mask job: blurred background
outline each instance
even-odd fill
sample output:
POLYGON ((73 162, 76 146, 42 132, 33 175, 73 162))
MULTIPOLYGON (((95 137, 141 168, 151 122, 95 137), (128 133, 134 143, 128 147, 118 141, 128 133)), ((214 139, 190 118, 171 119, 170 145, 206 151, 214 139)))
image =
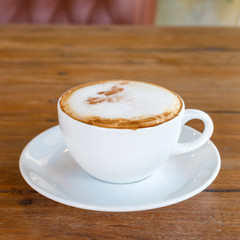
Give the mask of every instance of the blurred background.
POLYGON ((49 23, 56 24, 133 24, 148 25, 171 26, 188 26, 192 25, 196 26, 238 26, 240 22, 240 0, 0 0, 0 24, 13 23, 45 24, 49 23))

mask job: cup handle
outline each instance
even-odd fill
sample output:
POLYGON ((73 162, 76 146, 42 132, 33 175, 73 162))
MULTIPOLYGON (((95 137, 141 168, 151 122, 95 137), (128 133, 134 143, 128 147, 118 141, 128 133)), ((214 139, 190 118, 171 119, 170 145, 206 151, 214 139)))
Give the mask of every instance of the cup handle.
POLYGON ((212 120, 208 114, 202 111, 194 109, 186 109, 184 114, 183 125, 187 122, 193 119, 200 119, 204 124, 204 130, 200 137, 192 141, 183 143, 177 143, 177 144, 174 149, 172 154, 180 154, 192 151, 200 147, 206 143, 210 138, 213 132, 213 124, 212 120))

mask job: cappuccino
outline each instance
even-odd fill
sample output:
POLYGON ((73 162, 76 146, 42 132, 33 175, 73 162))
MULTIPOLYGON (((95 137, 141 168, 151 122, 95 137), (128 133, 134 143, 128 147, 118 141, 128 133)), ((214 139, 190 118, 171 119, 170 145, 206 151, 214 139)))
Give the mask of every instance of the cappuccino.
POLYGON ((78 86, 64 93, 60 100, 60 106, 63 112, 64 112, 72 118, 84 123, 101 127, 110 128, 131 129, 135 129, 155 126, 170 120, 178 115, 182 107, 182 102, 178 95, 163 87, 149 83, 137 81, 121 80, 109 80, 105 81, 100 81, 78 86))

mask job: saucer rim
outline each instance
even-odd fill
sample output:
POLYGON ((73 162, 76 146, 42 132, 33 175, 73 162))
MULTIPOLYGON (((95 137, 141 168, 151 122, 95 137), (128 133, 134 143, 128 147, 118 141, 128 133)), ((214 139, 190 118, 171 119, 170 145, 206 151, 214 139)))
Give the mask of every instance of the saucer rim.
MULTIPOLYGON (((24 169, 23 164, 25 153, 31 143, 41 136, 45 134, 49 131, 60 130, 60 126, 56 125, 43 131, 28 142, 22 151, 20 155, 19 166, 20 172, 26 183, 36 191, 42 195, 50 199, 65 205, 82 209, 89 210, 108 212, 127 212, 142 211, 154 209, 169 206, 186 200, 198 194, 208 187, 215 179, 220 171, 221 165, 221 158, 218 150, 214 143, 210 140, 208 140, 216 156, 216 167, 213 171, 211 175, 203 185, 198 187, 194 190, 188 193, 178 197, 174 198, 171 200, 166 200, 159 203, 151 204, 143 204, 135 207, 133 206, 125 206, 121 207, 106 206, 96 205, 96 206, 89 204, 84 203, 80 203, 76 201, 67 199, 64 197, 59 197, 53 194, 49 193, 36 185, 27 175, 24 169)), ((201 134, 199 131, 184 124, 183 128, 187 128, 192 131, 194 131, 199 134, 201 134)), ((105 184, 111 184, 110 182, 105 184)))

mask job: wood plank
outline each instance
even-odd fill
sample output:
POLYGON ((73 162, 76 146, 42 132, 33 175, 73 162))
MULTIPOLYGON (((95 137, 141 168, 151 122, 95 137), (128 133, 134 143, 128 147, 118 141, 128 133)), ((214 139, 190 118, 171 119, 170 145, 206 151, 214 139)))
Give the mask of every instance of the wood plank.
POLYGON ((120 26, 57 26, 44 26, 6 25, 0 27, 1 43, 2 48, 35 48, 40 45, 42 49, 50 48, 52 49, 64 46, 70 48, 76 48, 78 47, 86 49, 106 48, 110 49, 118 46, 122 48, 133 49, 137 48, 146 49, 198 49, 216 51, 228 49, 236 51, 236 50, 240 50, 239 41, 238 41, 240 34, 238 28, 225 28, 213 27, 209 28, 193 27, 150 27, 136 26, 132 27, 120 26))
POLYGON ((2 215, 0 236, 3 238, 18 239, 44 239, 42 238, 54 239, 58 238, 65 239, 147 239, 204 239, 236 239, 240 236, 239 228, 240 224, 239 215, 240 207, 239 203, 240 193, 220 193, 204 192, 188 200, 173 206, 148 211, 124 213, 109 213, 88 211, 74 208, 62 205, 33 192, 16 192, 14 193, 0 193, 0 202, 2 215))
MULTIPOLYGON (((44 55, 46 59, 40 61, 38 55, 34 55, 25 60, 21 57, 14 61, 11 59, 0 61, 0 93, 3 97, 1 107, 5 106, 7 102, 11 103, 14 100, 13 95, 20 99, 24 95, 27 99, 31 98, 32 101, 36 99, 38 94, 45 94, 41 97, 48 98, 57 99, 65 90, 81 83, 92 81, 107 79, 134 79, 147 81, 162 85, 175 91, 181 95, 185 101, 188 107, 196 106, 206 111, 229 111, 240 112, 240 102, 238 101, 240 89, 240 83, 239 79, 240 71, 239 65, 240 57, 240 53, 207 53, 209 52, 199 54, 193 53, 171 53, 151 54, 145 53, 132 57, 135 54, 120 52, 120 55, 103 53, 99 56, 96 52, 92 51, 90 56, 87 57, 79 55, 74 58, 67 58, 55 57, 59 60, 50 60, 48 50, 44 55), (31 92, 35 95, 33 100, 31 92), (8 85, 7 89, 3 86, 8 85), (105 59, 101 56, 105 55, 105 59)), ((24 110, 18 105, 19 112, 24 110)), ((23 52, 20 56, 25 56, 23 52)))
MULTIPOLYGON (((0 94, 2 94, 0 111, 12 111, 12 108, 16 105, 14 112, 19 112, 24 111, 23 107, 20 103, 16 102, 13 97, 20 99, 24 96, 26 103, 33 104, 34 108, 40 99, 44 103, 53 99, 56 101, 64 91, 76 85, 92 81, 108 79, 127 79, 144 80, 164 86, 177 92, 185 101, 187 108, 193 108, 193 107, 207 111, 240 112, 240 104, 238 100, 239 92, 239 82, 237 78, 228 81, 225 79, 220 80, 217 78, 201 80, 202 79, 192 79, 191 76, 187 78, 181 78, 175 81, 176 76, 175 72, 175 78, 171 78, 167 75, 163 76, 156 74, 155 76, 153 70, 151 73, 151 77, 147 77, 150 75, 150 68, 147 72, 136 68, 132 69, 131 73, 123 72, 123 67, 117 70, 111 69, 111 73, 109 73, 109 68, 105 67, 104 69, 95 68, 82 69, 83 73, 79 67, 78 69, 79 73, 74 73, 75 77, 67 76, 61 79, 61 77, 51 76, 46 77, 43 73, 38 74, 41 68, 40 66, 36 72, 32 71, 17 73, 16 71, 15 76, 8 76, 5 80, 12 79, 19 79, 18 75, 23 76, 23 82, 9 83, 6 89, 6 83, 0 84, 0 94), (25 81, 32 81, 36 83, 27 85, 25 81), (35 81, 37 75, 38 80, 35 81), (156 80, 150 80, 154 78, 156 80), (230 86, 236 86, 233 88, 230 86)), ((0 78, 3 79, 3 74, 1 74, 0 78)))

